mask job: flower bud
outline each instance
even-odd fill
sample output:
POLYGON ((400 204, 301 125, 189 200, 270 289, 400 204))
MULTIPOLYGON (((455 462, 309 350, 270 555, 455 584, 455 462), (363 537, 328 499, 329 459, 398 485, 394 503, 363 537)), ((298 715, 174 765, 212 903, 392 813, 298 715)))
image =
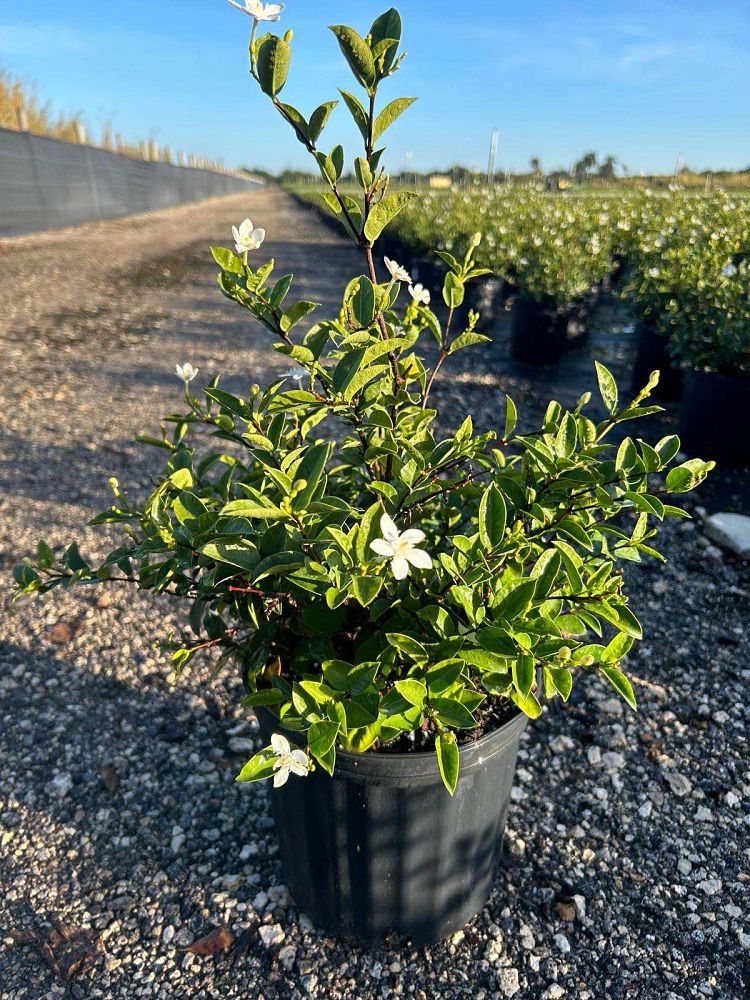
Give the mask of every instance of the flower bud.
POLYGON ((593 665, 594 661, 594 657, 590 654, 586 654, 581 658, 580 662, 581 666, 587 667, 593 665))
POLYGON ((476 232, 472 237, 471 241, 471 245, 473 249, 477 248, 480 244, 483 238, 481 232, 476 232))
POLYGON ((284 36, 284 41, 290 44, 294 37, 294 33, 292 29, 289 29, 284 36))
POLYGON ((570 659, 572 654, 570 647, 566 646, 562 646, 558 651, 558 658, 563 661, 566 661, 570 659))
POLYGON ((307 485, 307 479, 299 479, 293 483, 292 490, 292 495, 295 496, 297 495, 305 489, 307 485))

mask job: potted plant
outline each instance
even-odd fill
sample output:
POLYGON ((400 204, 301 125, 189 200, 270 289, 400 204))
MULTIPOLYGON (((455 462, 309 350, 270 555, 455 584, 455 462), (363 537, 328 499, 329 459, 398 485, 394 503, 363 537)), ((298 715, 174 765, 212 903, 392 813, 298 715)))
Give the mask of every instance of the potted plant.
POLYGON ((664 281, 672 290, 661 325, 670 336, 670 352, 686 370, 685 389, 680 409, 679 424, 685 450, 690 454, 705 452, 723 466, 730 468, 750 468, 750 439, 745 430, 750 409, 750 211, 745 203, 719 193, 705 204, 709 224, 693 229, 680 248, 664 265, 664 281))
POLYGON ((399 98, 378 110, 378 89, 400 66, 401 19, 394 9, 377 18, 364 37, 343 24, 332 28, 365 99, 344 98, 364 138, 364 152, 355 162, 360 196, 342 194, 343 149, 318 146, 333 101, 307 117, 280 99, 291 59, 291 34, 257 36, 257 17, 268 9, 252 5, 251 74, 317 162, 330 191, 329 201, 363 255, 366 270, 344 289, 340 314, 297 332, 316 304, 289 299, 292 276, 275 277, 274 262, 250 263, 265 234, 248 221, 234 231, 235 249, 214 249, 221 290, 263 326, 298 372, 240 396, 221 389, 218 376, 195 393, 196 369, 179 365, 185 395, 181 409, 165 418, 160 434, 143 441, 165 451, 165 467, 146 503, 134 504, 114 480, 115 502, 92 523, 123 528, 123 542, 98 565, 90 565, 74 542, 59 552, 45 544, 13 571, 19 594, 119 581, 158 594, 175 594, 188 603, 184 634, 169 644, 176 675, 206 651, 240 671, 248 692, 243 703, 259 717, 264 741, 237 778, 242 782, 273 780, 273 804, 286 879, 297 903, 321 926, 371 939, 393 929, 432 942, 459 928, 481 908, 492 884, 522 729, 550 698, 568 701, 575 677, 595 673, 634 707, 635 695, 620 663, 642 630, 625 594, 618 562, 654 555, 652 523, 684 514, 662 495, 685 492, 701 481, 712 465, 696 460, 669 469, 680 443, 670 436, 653 447, 629 436, 615 446, 610 432, 654 409, 643 404, 657 377, 632 402, 621 405, 611 373, 597 367, 605 415, 598 421, 587 415, 588 393, 569 411, 551 402, 538 432, 518 432, 515 406, 508 399, 503 429, 477 435, 468 415, 454 434, 437 434, 429 392, 437 373, 460 351, 483 340, 474 323, 454 332, 451 321, 474 274, 473 243, 463 258, 451 260, 441 292, 449 315, 443 326, 419 294, 403 295, 406 277, 392 260, 384 271, 375 248, 385 226, 412 197, 390 192, 376 144, 411 101, 399 98), (438 341, 438 359, 429 371, 415 348, 423 333, 438 341))
POLYGON ((679 268, 671 265, 685 244, 684 219, 686 204, 675 192, 659 196, 647 194, 640 215, 633 219, 628 261, 628 276, 622 288, 621 296, 634 320, 637 343, 631 385, 635 391, 653 369, 661 370, 661 379, 654 393, 663 400, 676 400, 681 397, 683 388, 683 372, 675 362, 670 349, 671 328, 665 323, 670 301, 684 284, 679 268))
POLYGON ((544 365, 557 363, 567 342, 579 341, 588 329, 587 317, 595 288, 609 272, 611 265, 608 230, 599 224, 597 209, 586 199, 574 200, 529 187, 515 202, 515 213, 510 222, 509 230, 496 249, 492 264, 516 288, 511 315, 511 353, 514 359, 527 363, 544 365))

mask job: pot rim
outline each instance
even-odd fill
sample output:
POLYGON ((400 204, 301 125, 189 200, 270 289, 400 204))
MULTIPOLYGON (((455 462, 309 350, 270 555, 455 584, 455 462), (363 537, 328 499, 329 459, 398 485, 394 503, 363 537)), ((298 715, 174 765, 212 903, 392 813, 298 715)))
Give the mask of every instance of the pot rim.
MULTIPOLYGON (((337 749, 334 779, 338 773, 355 774, 377 778, 397 778, 441 780, 437 757, 434 751, 423 751, 408 753, 381 753, 365 751, 361 753, 337 749)), ((469 744, 459 747, 459 776, 469 770, 479 766, 503 751, 512 742, 520 737, 528 724, 528 717, 518 710, 506 723, 469 744)), ((259 717, 262 713, 276 730, 282 730, 290 739, 299 738, 299 733, 279 725, 279 719, 265 706, 258 706, 255 710, 259 717)))

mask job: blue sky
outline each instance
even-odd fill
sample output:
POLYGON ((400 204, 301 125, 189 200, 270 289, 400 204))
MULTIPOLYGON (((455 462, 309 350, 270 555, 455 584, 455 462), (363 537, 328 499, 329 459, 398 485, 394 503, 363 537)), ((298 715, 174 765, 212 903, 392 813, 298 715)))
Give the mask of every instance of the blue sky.
MULTIPOLYGON (((524 4, 482 0, 404 0, 398 5, 405 20, 405 46, 410 54, 401 72, 385 85, 384 96, 420 96, 420 102, 390 131, 389 167, 396 172, 410 161, 418 168, 441 168, 458 161, 484 167, 492 128, 500 129, 499 167, 524 169, 530 156, 539 155, 546 167, 565 166, 588 148, 618 156, 633 171, 672 171, 678 156, 696 169, 750 165, 750 2, 746 0, 631 0, 626 5, 587 0, 529 0, 524 4)), ((158 142, 227 161, 276 169, 306 165, 305 154, 246 74, 250 20, 221 0, 131 0, 121 3, 39 1, 5 6, 0 15, 0 65, 35 82, 41 94, 66 110, 83 110, 92 128, 111 117, 117 130, 131 136, 154 135, 158 142)), ((326 24, 347 21, 363 32, 386 4, 360 0, 288 0, 281 28, 295 28, 293 68, 283 97, 308 114, 319 102, 336 96, 336 85, 355 89, 326 24)), ((357 138, 341 105, 326 133, 330 144, 342 140, 352 150, 357 138)))

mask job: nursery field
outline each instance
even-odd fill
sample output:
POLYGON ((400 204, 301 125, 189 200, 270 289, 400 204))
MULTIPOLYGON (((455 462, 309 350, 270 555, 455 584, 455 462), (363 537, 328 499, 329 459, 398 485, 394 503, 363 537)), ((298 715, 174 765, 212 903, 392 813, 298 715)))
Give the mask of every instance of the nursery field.
MULTIPOLYGON (((417 948, 395 937, 368 949, 315 931, 283 884, 267 785, 233 781, 248 757, 262 745, 253 713, 239 705, 240 678, 196 665, 172 686, 169 665, 151 643, 178 630, 182 607, 172 599, 112 587, 12 602, 10 568, 44 536, 59 545, 109 501, 108 475, 146 493, 159 455, 146 462, 133 436, 156 431, 153 413, 179 406, 182 390, 174 365, 190 362, 207 378, 223 369, 225 387, 240 394, 289 368, 261 327, 219 295, 209 245, 231 245, 230 227, 247 215, 268 232, 259 259, 276 258, 297 275, 298 291, 335 316, 342 288, 362 267, 355 250, 314 211, 276 188, 161 213, 0 244, 0 402, 0 619, 0 998, 254 998, 261 1000, 413 998, 417 1000, 601 1000, 738 1000, 750 991, 750 764, 750 564, 707 537, 704 517, 721 510, 750 514, 748 474, 726 463, 684 501, 694 518, 667 523, 660 543, 668 563, 630 562, 626 570, 632 605, 648 637, 627 659, 640 710, 634 713, 593 675, 579 684, 565 709, 554 702, 523 734, 502 865, 487 905, 470 925, 437 947, 417 948)), ((579 200, 526 192, 430 195, 401 215, 388 248, 439 301, 442 275, 426 254, 431 247, 460 256, 477 230, 483 234, 479 257, 493 272, 470 303, 487 311, 477 328, 491 337, 437 377, 434 393, 445 432, 468 411, 479 430, 498 430, 506 392, 515 399, 524 428, 539 425, 550 397, 570 406, 595 384, 594 359, 608 365, 626 397, 644 320, 666 339, 679 366, 739 379, 748 366, 750 207, 723 194, 589 195, 579 200), (544 367, 512 359, 514 301, 523 296, 566 320, 559 360, 544 367)), ((664 412, 647 415, 643 436, 656 439, 676 431, 680 404, 667 400, 664 412)), ((84 550, 102 556, 108 539, 86 528, 84 550)))

